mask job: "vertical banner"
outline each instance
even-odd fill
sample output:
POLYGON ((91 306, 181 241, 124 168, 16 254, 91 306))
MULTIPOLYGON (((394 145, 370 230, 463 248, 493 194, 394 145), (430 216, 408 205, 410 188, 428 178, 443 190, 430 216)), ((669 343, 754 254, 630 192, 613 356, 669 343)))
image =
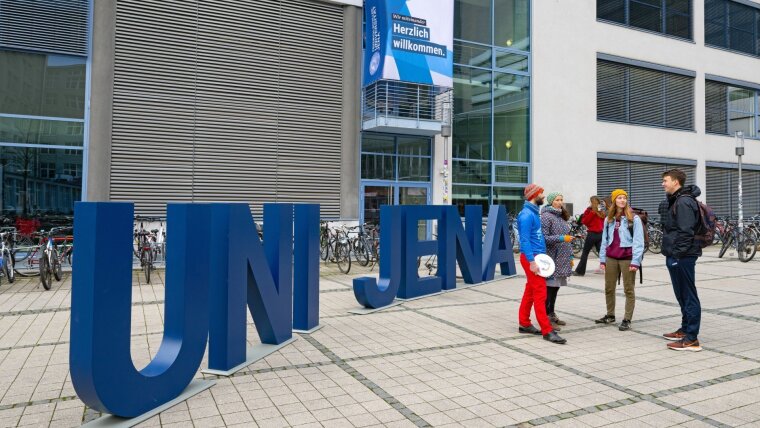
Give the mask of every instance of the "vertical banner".
POLYGON ((454 0, 365 0, 365 17, 364 87, 381 79, 440 86, 449 88, 453 86, 452 76, 453 64, 453 25, 454 0))

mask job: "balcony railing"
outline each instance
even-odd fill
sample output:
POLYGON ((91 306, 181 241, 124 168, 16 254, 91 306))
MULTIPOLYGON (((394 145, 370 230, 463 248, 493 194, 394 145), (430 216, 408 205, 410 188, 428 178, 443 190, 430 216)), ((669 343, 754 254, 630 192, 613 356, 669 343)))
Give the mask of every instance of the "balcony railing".
POLYGON ((442 87, 381 80, 365 88, 362 93, 363 119, 363 129, 372 131, 406 133, 426 135, 435 135, 441 133, 441 125, 444 119, 444 105, 451 102, 453 93, 451 89, 442 87))

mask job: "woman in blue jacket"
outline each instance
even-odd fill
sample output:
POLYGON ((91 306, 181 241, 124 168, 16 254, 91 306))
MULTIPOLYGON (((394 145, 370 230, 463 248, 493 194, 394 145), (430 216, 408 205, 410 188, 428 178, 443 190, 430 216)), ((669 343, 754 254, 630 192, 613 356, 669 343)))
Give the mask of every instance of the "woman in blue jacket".
POLYGON ((640 267, 644 251, 644 238, 643 223, 639 217, 634 215, 628 201, 628 193, 621 189, 613 190, 611 197, 612 206, 608 211, 604 224, 600 254, 600 267, 605 273, 605 294, 607 310, 606 315, 595 322, 606 324, 615 323, 615 296, 617 279, 622 275, 623 282, 626 299, 624 317, 619 327, 621 331, 629 330, 635 305, 635 296, 634 289, 636 273, 640 267))

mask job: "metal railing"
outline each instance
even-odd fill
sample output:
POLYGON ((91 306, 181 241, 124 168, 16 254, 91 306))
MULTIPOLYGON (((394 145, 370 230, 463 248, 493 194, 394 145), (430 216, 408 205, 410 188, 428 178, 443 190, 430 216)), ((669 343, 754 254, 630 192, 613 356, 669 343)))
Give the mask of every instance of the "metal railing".
POLYGON ((363 121, 384 118, 392 118, 411 119, 417 121, 443 122, 444 118, 444 105, 452 101, 453 91, 449 88, 385 80, 375 82, 362 91, 363 121))

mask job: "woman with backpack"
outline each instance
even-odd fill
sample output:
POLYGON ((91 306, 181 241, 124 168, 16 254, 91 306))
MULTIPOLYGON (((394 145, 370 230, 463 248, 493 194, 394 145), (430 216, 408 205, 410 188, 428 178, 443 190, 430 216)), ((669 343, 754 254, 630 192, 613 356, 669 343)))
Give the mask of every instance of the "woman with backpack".
POLYGON ((596 248, 598 254, 600 250, 605 215, 604 206, 604 202, 597 196, 590 197, 590 205, 585 211, 581 217, 581 223, 587 227, 587 233, 582 254, 579 262, 574 274, 580 276, 584 276, 586 271, 586 267, 589 254, 592 248, 596 248))
POLYGON ((559 326, 567 324, 558 318, 555 311, 555 303, 560 287, 567 285, 567 279, 572 273, 572 264, 573 254, 572 243, 573 237, 569 235, 570 227, 568 221, 570 214, 564 205, 564 196, 556 191, 547 196, 547 206, 543 208, 541 215, 541 228, 545 238, 547 254, 552 258, 555 264, 555 273, 546 280, 547 288, 546 311, 550 321, 555 329, 559 331, 559 326))
POLYGON ((616 284, 620 276, 622 276, 626 300, 624 317, 619 327, 620 331, 629 330, 635 305, 635 296, 634 289, 636 273, 640 268, 644 251, 644 228, 642 220, 638 215, 634 215, 633 211, 628 202, 628 193, 621 189, 616 189, 611 194, 612 205, 608 207, 608 212, 604 221, 600 254, 600 267, 605 273, 605 295, 607 310, 606 315, 594 322, 598 323, 607 324, 615 322, 615 300, 616 284))

